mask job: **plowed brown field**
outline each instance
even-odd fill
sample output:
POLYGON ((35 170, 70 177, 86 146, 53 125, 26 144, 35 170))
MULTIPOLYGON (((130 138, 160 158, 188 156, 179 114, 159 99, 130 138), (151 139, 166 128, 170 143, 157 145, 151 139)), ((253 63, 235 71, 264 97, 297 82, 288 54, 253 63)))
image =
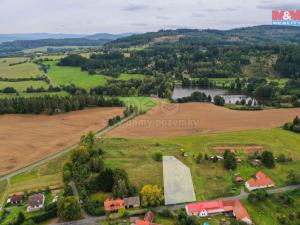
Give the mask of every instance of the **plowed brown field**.
POLYGON ((78 142, 81 136, 91 130, 97 131, 105 127, 108 119, 118 115, 122 115, 123 108, 93 108, 95 109, 90 109, 51 116, 41 115, 4 115, 0 116, 0 174, 6 173, 8 172, 24 166, 32 162, 40 160, 50 155, 78 142))
POLYGON ((219 107, 212 104, 204 103, 186 103, 184 104, 162 104, 154 108, 147 113, 136 118, 124 124, 108 133, 107 135, 111 137, 139 138, 152 137, 166 137, 184 135, 189 135, 199 133, 209 133, 235 131, 255 129, 266 128, 272 128, 281 126, 286 122, 292 120, 296 115, 300 116, 300 108, 284 109, 274 109, 259 111, 243 111, 231 110, 223 107, 219 107))

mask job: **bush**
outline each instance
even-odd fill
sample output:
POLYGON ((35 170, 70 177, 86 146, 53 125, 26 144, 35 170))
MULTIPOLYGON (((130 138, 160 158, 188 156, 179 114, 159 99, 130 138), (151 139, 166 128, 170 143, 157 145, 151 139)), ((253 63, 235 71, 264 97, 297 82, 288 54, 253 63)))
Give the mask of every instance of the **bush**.
POLYGON ((274 157, 272 152, 268 151, 264 151, 261 156, 262 158, 262 162, 266 167, 270 168, 274 168, 275 166, 275 162, 274 157))
POLYGON ((161 151, 157 151, 154 155, 154 160, 158 162, 161 162, 162 160, 163 155, 161 151))
POLYGON ((63 193, 64 198, 65 197, 69 196, 73 196, 73 191, 72 187, 68 184, 65 184, 64 186, 63 193))
POLYGON ((35 223, 38 224, 45 221, 55 217, 57 216, 57 207, 55 207, 48 211, 45 211, 39 214, 33 214, 33 215, 28 217, 28 218, 26 219, 31 220, 35 223))
POLYGON ((72 220, 80 218, 81 214, 81 210, 79 202, 77 198, 73 196, 69 196, 64 198, 59 199, 58 204, 58 213, 59 217, 60 217, 67 220, 72 220))
POLYGON ((220 106, 224 106, 225 104, 225 99, 222 97, 218 95, 214 97, 214 104, 220 106))
POLYGON ((261 189, 262 190, 258 190, 254 192, 251 192, 248 197, 249 202, 253 204, 257 203, 258 202, 263 201, 268 198, 269 195, 268 194, 265 190, 261 189))

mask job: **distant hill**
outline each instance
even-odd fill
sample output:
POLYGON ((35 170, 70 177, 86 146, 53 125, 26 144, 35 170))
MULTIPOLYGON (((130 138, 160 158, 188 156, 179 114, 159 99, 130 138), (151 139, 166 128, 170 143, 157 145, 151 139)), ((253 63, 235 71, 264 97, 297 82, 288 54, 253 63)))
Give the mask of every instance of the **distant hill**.
POLYGON ((88 35, 90 36, 85 36, 85 38, 95 40, 107 39, 108 40, 115 40, 117 39, 127 37, 135 34, 137 33, 124 33, 118 34, 102 33, 96 33, 98 34, 88 35))
POLYGON ((22 50, 29 49, 37 48, 47 46, 51 47, 72 46, 101 46, 106 43, 110 42, 110 40, 94 40, 83 38, 67 38, 63 39, 52 39, 30 40, 20 40, 9 42, 4 42, 0 44, 0 55, 18 54, 22 52, 22 50))
POLYGON ((132 35, 136 33, 122 33, 118 34, 102 33, 98 33, 90 35, 88 34, 62 34, 42 33, 28 33, 20 34, 16 33, 18 34, 0 34, 0 43, 3 42, 15 41, 20 40, 30 40, 51 39, 56 39, 77 38, 84 38, 94 40, 115 40, 119 38, 127 37, 132 35))
POLYGON ((26 34, 0 34, 0 43, 3 42, 13 41, 20 40, 30 40, 49 39, 56 39, 73 38, 82 38, 88 35, 86 34, 60 34, 42 33, 30 33, 26 34))
POLYGON ((106 45, 108 47, 119 47, 124 48, 155 44, 163 42, 170 42, 179 41, 182 43, 186 42, 207 45, 207 44, 218 45, 233 45, 237 43, 240 44, 254 44, 258 45, 263 44, 300 44, 300 27, 279 26, 265 25, 241 28, 226 30, 219 30, 207 29, 203 30, 193 29, 161 30, 157 32, 151 32, 142 34, 138 34, 123 38, 118 39, 111 42, 106 45))

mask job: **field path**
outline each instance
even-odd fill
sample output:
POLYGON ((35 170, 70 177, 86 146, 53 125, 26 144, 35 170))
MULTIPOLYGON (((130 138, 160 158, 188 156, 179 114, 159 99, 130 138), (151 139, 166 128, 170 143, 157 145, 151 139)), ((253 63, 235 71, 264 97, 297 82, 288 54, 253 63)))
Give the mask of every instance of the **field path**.
POLYGON ((300 116, 300 108, 275 109, 256 111, 244 111, 232 110, 214 105, 209 103, 195 103, 173 104, 168 104, 164 103, 150 110, 145 114, 141 115, 117 128, 108 134, 109 137, 138 138, 184 136, 196 134, 238 131, 256 129, 262 129, 280 127, 286 122, 291 121, 296 115, 300 116))

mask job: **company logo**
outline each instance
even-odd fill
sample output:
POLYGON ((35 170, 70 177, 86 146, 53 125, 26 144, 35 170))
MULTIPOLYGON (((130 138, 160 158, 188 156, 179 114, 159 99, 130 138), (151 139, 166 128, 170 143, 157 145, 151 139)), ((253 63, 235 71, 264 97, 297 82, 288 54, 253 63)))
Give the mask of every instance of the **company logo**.
POLYGON ((273 10, 272 13, 272 24, 275 25, 279 25, 296 26, 300 26, 300 10, 273 10))

